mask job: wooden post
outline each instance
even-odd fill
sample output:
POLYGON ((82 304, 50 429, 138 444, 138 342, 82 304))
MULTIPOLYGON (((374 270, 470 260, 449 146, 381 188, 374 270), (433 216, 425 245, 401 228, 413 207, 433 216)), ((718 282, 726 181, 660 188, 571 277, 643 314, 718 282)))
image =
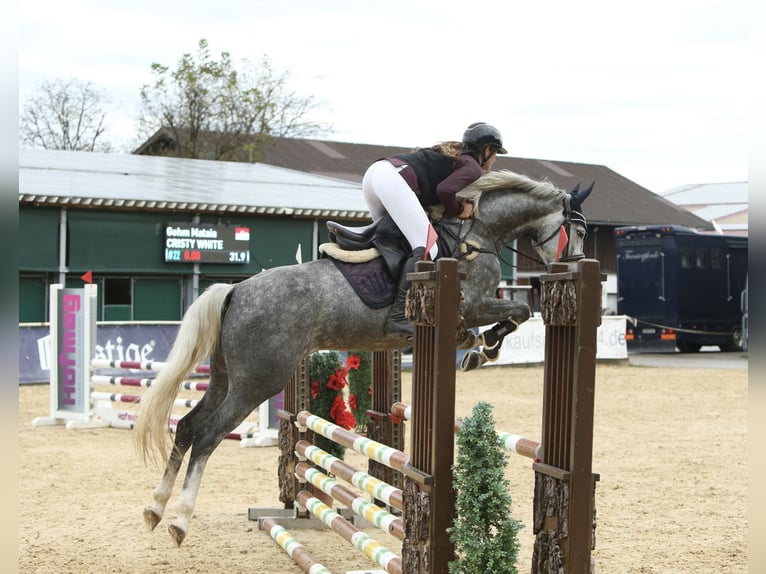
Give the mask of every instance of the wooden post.
POLYGON ((407 316, 415 323, 416 334, 413 352, 412 439, 411 467, 423 475, 420 480, 414 480, 409 473, 404 478, 405 535, 402 554, 405 572, 409 574, 448 574, 448 564, 455 558, 454 548, 446 531, 453 524, 455 512, 451 467, 454 459, 455 367, 456 338, 460 312, 460 276, 455 259, 441 259, 436 264, 424 261, 418 262, 415 273, 410 275, 413 282, 407 301, 407 316))
POLYGON ((592 474, 593 419, 596 353, 596 333, 601 321, 601 277, 599 261, 586 259, 574 264, 552 264, 549 273, 540 277, 542 288, 542 314, 546 329, 543 402, 542 456, 540 463, 535 463, 534 530, 536 537, 532 562, 532 573, 564 572, 568 574, 588 574, 592 571, 591 552, 594 544, 595 514, 595 482, 598 477, 592 474))

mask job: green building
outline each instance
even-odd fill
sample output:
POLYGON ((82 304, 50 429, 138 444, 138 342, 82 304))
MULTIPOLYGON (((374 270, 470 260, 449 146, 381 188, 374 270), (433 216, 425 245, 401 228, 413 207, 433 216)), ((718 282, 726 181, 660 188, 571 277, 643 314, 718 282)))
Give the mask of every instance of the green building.
POLYGON ((19 154, 19 323, 48 321, 48 287, 56 282, 69 287, 82 286, 85 273, 99 286, 98 321, 179 321, 185 309, 205 287, 214 282, 237 282, 268 268, 317 258, 319 244, 327 240, 325 221, 332 220, 361 225, 370 221, 359 184, 269 165, 83 152, 22 150, 19 154))

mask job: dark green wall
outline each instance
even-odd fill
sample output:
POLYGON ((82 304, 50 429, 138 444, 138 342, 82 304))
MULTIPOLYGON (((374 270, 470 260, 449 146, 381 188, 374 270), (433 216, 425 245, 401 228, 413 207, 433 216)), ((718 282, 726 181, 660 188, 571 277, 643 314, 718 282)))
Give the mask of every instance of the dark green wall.
MULTIPOLYGON (((184 280, 192 277, 193 265, 189 263, 164 263, 164 229, 168 222, 193 222, 193 214, 164 213, 133 211, 67 209, 66 287, 79 287, 84 283, 80 277, 87 271, 92 271, 94 282, 99 285, 98 320, 179 320, 183 313, 184 280)), ((200 290, 215 281, 238 282, 267 268, 296 264, 296 252, 300 243, 302 261, 313 260, 312 245, 314 220, 249 215, 220 217, 213 215, 200 215, 200 222, 250 227, 250 264, 200 264, 200 290)), ((47 301, 50 284, 58 282, 60 209, 19 206, 19 322, 47 321, 47 301)), ((319 243, 327 240, 325 221, 319 220, 319 243)))

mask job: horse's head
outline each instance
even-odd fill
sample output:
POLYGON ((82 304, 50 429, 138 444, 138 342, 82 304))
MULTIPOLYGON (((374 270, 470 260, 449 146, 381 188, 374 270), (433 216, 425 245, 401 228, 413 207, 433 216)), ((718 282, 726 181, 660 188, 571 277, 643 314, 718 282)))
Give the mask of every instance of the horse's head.
MULTIPOLYGON (((507 169, 486 174, 460 192, 460 197, 475 202, 474 218, 482 223, 475 228, 478 235, 484 229, 491 238, 492 245, 497 251, 511 243, 521 235, 529 238, 542 262, 546 265, 556 261, 572 261, 584 258, 584 243, 587 227, 581 208, 582 204, 591 192, 595 184, 581 191, 578 185, 568 193, 547 181, 536 181, 507 169)), ((462 232, 452 233, 459 236, 462 232)))
POLYGON ((539 257, 547 264, 556 261, 574 261, 584 258, 584 242, 587 231, 587 222, 581 210, 582 203, 592 191, 595 183, 594 181, 589 187, 581 191, 579 189, 579 183, 568 193, 562 199, 563 207, 562 211, 556 211, 542 218, 535 234, 531 237, 533 245, 539 257))

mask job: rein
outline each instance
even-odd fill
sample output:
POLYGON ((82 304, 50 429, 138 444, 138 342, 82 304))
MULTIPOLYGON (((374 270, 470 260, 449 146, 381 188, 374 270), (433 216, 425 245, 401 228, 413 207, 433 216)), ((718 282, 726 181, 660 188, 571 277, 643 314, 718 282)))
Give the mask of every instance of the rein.
MULTIPOLYGON (((481 221, 475 218, 471 218, 465 234, 461 234, 459 230, 456 234, 451 228, 445 225, 443 220, 437 223, 437 227, 454 241, 451 252, 449 256, 459 260, 465 258, 474 253, 484 253, 493 255, 506 265, 513 268, 517 268, 519 266, 508 262, 504 258, 501 253, 502 249, 507 249, 530 260, 543 266, 544 269, 545 264, 543 260, 538 257, 533 257, 514 248, 508 245, 498 248, 498 244, 485 224, 481 221), (491 239, 493 247, 489 249, 475 246, 465 241, 476 223, 480 224, 491 239), (465 246, 462 252, 460 248, 461 244, 465 246)), ((460 228, 464 227, 465 220, 461 220, 460 228)))

